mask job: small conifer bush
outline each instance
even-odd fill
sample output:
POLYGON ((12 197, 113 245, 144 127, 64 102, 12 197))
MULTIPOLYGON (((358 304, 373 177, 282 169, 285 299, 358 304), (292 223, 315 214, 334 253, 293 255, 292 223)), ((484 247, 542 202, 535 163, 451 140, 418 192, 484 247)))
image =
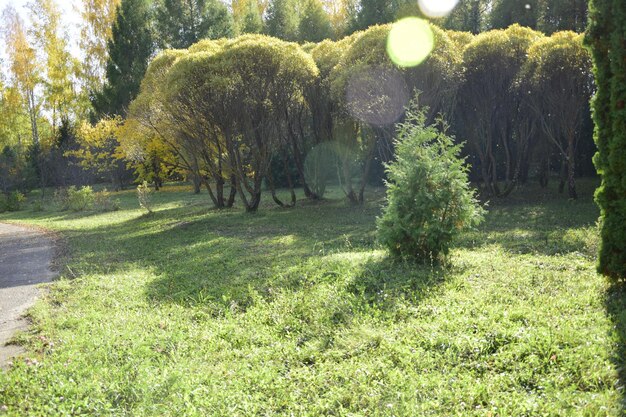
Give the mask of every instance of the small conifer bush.
POLYGON ((436 125, 426 126, 424 112, 413 107, 407 113, 407 120, 399 126, 395 143, 396 159, 385 167, 388 176, 387 187, 387 204, 377 222, 378 235, 380 242, 388 248, 393 255, 420 261, 436 260, 443 255, 447 254, 454 239, 463 232, 479 224, 482 219, 484 212, 468 182, 467 167, 464 160, 459 157, 461 145, 455 145, 452 138, 446 134, 445 122, 441 121, 436 125))

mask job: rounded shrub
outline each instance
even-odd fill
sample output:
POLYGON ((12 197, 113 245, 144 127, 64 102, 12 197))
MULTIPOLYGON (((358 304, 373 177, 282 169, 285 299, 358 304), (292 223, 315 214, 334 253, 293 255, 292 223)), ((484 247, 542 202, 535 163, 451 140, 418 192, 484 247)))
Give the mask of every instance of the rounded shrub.
POLYGON ((23 204, 26 199, 23 193, 16 190, 6 195, 0 193, 0 213, 6 211, 17 211, 21 210, 23 204))
POLYGON ((407 112, 406 121, 399 126, 395 143, 396 157, 386 168, 388 176, 387 187, 387 204, 381 217, 377 219, 378 236, 381 243, 387 247, 393 255, 422 261, 438 259, 442 255, 447 254, 454 239, 461 233, 479 224, 482 219, 484 212, 468 182, 467 168, 464 159, 458 158, 462 145, 455 145, 452 138, 447 135, 444 122, 440 121, 438 125, 426 125, 424 111, 413 109, 407 112))
POLYGON ((84 186, 78 189, 74 186, 70 186, 67 191, 67 208, 75 212, 87 210, 92 208, 95 200, 94 190, 89 186, 84 186))

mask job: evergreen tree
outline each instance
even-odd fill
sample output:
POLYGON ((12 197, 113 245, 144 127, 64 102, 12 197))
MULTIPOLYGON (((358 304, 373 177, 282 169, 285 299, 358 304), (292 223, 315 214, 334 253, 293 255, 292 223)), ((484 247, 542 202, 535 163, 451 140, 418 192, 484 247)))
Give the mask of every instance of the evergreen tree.
POLYGON ((537 28, 539 15, 538 0, 528 0, 524 1, 514 0, 498 0, 494 2, 490 16, 491 28, 496 29, 506 28, 516 23, 522 26, 529 27, 533 29, 537 28))
POLYGON ((232 17, 224 4, 217 0, 159 0, 156 6, 155 24, 159 46, 164 49, 184 49, 204 38, 215 39, 225 37, 232 37, 234 33, 234 25, 232 17))
POLYGON ((442 255, 448 254, 453 243, 463 233, 477 226, 483 219, 484 211, 477 200, 468 179, 469 168, 460 156, 462 144, 455 144, 454 138, 447 135, 444 121, 438 125, 427 125, 424 112, 417 110, 417 103, 413 102, 407 112, 406 121, 398 126, 397 137, 394 143, 395 157, 387 166, 387 204, 377 222, 377 231, 379 240, 395 257, 424 262, 438 261, 442 255))
POLYGON ((349 25, 351 32, 367 29, 369 27, 378 24, 383 24, 391 22, 394 20, 400 8, 399 0, 393 0, 389 1, 385 0, 361 0, 352 21, 349 25))
POLYGON ((239 32, 240 34, 253 33, 261 33, 263 30, 263 22, 259 8, 257 2, 254 0, 246 0, 243 9, 244 7, 243 13, 238 23, 239 32))
POLYGON ((149 60, 154 50, 154 45, 150 29, 150 12, 148 0, 123 0, 117 10, 116 17, 112 30, 112 36, 108 43, 108 59, 106 69, 106 83, 102 90, 96 94, 92 101, 97 118, 105 115, 125 115, 128 106, 138 93, 141 80, 145 73, 149 60))
POLYGON ((445 21, 445 28, 460 31, 465 31, 477 34, 485 30, 488 25, 488 14, 491 4, 490 0, 466 0, 459 3, 445 21))
POLYGON ((299 40, 302 42, 319 42, 325 39, 331 38, 333 33, 330 20, 328 14, 326 13, 320 0, 305 0, 303 7, 303 11, 300 19, 299 28, 299 40))
POLYGON ((585 30, 587 19, 587 0, 539 0, 538 29, 545 33, 550 34, 559 31, 569 30, 580 33, 585 30))
POLYGON ((295 41, 298 37, 298 17, 296 11, 296 4, 294 0, 274 0, 268 5, 266 24, 266 33, 277 38, 289 41, 295 41))
POLYGON ((595 140, 598 147, 598 152, 594 159, 597 168, 602 177, 602 183, 596 194, 596 200, 601 209, 602 238, 598 268, 599 272, 615 279, 626 278, 626 86, 626 43, 626 3, 622 1, 602 0, 590 1, 589 25, 586 35, 586 41, 592 51, 597 91, 593 100, 593 113, 595 124, 595 140))

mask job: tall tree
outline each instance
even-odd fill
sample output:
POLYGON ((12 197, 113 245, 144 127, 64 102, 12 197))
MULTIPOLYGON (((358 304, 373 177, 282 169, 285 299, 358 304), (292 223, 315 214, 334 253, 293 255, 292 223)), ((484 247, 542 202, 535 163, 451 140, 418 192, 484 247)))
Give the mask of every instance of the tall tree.
POLYGON ((491 28, 496 29, 504 29, 516 23, 522 26, 529 27, 533 29, 537 28, 539 16, 539 4, 540 0, 529 0, 525 1, 513 0, 496 0, 492 7, 489 20, 491 28))
POLYGON ((328 14, 334 34, 334 38, 341 38, 346 32, 349 19, 350 11, 355 0, 322 0, 324 7, 328 14))
MULTIPOLYGON (((276 203, 283 205, 274 192, 270 168, 272 159, 291 148, 286 144, 287 139, 301 129, 294 125, 294 119, 301 113, 304 93, 317 78, 317 69, 313 60, 296 45, 284 42, 265 36, 247 36, 243 40, 226 44, 222 50, 213 54, 209 52, 188 55, 178 59, 169 72, 166 80, 165 109, 171 116, 180 130, 180 147, 190 150, 204 168, 205 175, 213 180, 205 186, 217 207, 223 207, 225 202, 220 190, 229 173, 241 201, 247 211, 256 211, 259 205, 264 180, 266 179, 276 203)), ((295 202, 295 192, 291 192, 292 202, 295 202)))
POLYGON ((167 74, 172 65, 180 58, 188 53, 183 50, 166 50, 157 55, 151 62, 141 85, 141 92, 129 107, 128 117, 124 124, 120 139, 120 146, 122 151, 133 164, 140 179, 152 182, 158 187, 165 174, 174 171, 182 173, 191 173, 198 192, 203 178, 197 169, 197 164, 193 164, 193 156, 180 147, 175 140, 178 133, 170 116, 165 110, 166 102, 163 91, 167 86, 166 81, 167 74))
POLYGON ((388 23, 394 20, 400 7, 399 0, 394 0, 390 1, 386 0, 360 0, 360 3, 355 8, 356 13, 353 17, 353 21, 349 24, 351 33, 352 32, 366 29, 372 25, 388 23))
POLYGON ((84 84, 84 88, 87 93, 94 93, 101 90, 104 84, 106 73, 106 66, 108 58, 108 50, 107 46, 112 34, 112 29, 116 11, 121 1, 122 0, 82 0, 81 16, 82 21, 79 44, 84 56, 82 64, 82 79, 84 84))
MULTIPOLYGON (((237 23, 243 14, 244 14, 250 0, 231 0, 230 3, 234 18, 237 23)), ((262 17, 264 15, 269 5, 269 0, 251 0, 251 2, 255 3, 258 8, 259 13, 262 17)))
POLYGON ((40 105, 35 93, 35 89, 40 82, 39 74, 40 70, 35 50, 30 44, 27 38, 27 34, 22 20, 17 12, 12 6, 8 6, 3 13, 4 29, 5 40, 7 53, 9 57, 10 69, 14 81, 26 104, 30 120, 32 141, 35 145, 39 143, 38 118, 39 117, 40 105))
POLYGON ((95 95, 93 103, 97 116, 108 115, 125 115, 129 104, 138 94, 141 81, 145 73, 150 58, 154 50, 154 44, 150 28, 151 22, 149 4, 147 0, 123 0, 117 10, 115 22, 112 29, 112 36, 108 44, 108 57, 106 69, 106 82, 102 90, 95 95))
POLYGON ((558 149, 562 159, 562 177, 559 191, 563 191, 566 181, 570 198, 577 198, 575 178, 577 147, 586 107, 591 97, 593 88, 591 73, 591 57, 582 44, 582 36, 570 31, 556 32, 551 37, 540 40, 531 46, 528 51, 528 58, 522 70, 520 77, 528 82, 529 97, 527 101, 542 131, 558 149))
POLYGON ((103 118, 94 125, 84 122, 77 129, 77 140, 80 145, 76 150, 67 152, 68 155, 77 159, 83 168, 93 170, 97 175, 108 178, 116 191, 122 189, 128 176, 127 161, 124 160, 124 155, 119 149, 119 133, 122 120, 118 115, 112 118, 103 118))
POLYGON ((204 38, 209 38, 213 39, 225 37, 232 37, 234 33, 234 25, 232 16, 224 4, 217 0, 159 0, 156 5, 155 22, 157 33, 156 39, 160 47, 166 49, 172 48, 179 49, 184 49, 204 38))
POLYGON ((530 46, 540 38, 541 34, 532 30, 515 25, 506 30, 495 30, 477 35, 463 50, 463 81, 458 91, 457 112, 457 127, 472 148, 477 160, 486 191, 491 195, 501 197, 508 195, 517 183, 522 165, 527 156, 532 130, 516 131, 516 127, 525 125, 524 114, 529 111, 520 111, 520 98, 514 91, 514 85, 520 67, 525 63, 530 46))
POLYGON ((328 15, 324 9, 320 0, 305 0, 304 2, 299 24, 299 40, 302 42, 319 42, 325 39, 329 39, 332 37, 333 33, 330 20, 328 15))
POLYGON ((243 34, 249 33, 254 34, 261 33, 263 30, 263 21, 259 4, 256 0, 242 0, 237 4, 241 7, 238 9, 234 9, 234 16, 236 23, 238 33, 243 34))
POLYGON ((50 114, 53 132, 63 119, 68 120, 76 107, 76 90, 74 84, 78 66, 77 60, 72 57, 68 49, 67 35, 61 29, 61 13, 56 3, 52 0, 36 0, 29 4, 33 36, 36 44, 42 53, 45 64, 44 68, 44 86, 43 91, 44 107, 50 114))
POLYGON ((466 0, 460 2, 448 17, 444 25, 447 29, 451 29, 461 31, 467 31, 476 34, 480 33, 486 29, 488 25, 488 14, 491 7, 491 0, 466 0))
POLYGON ((4 68, 0 64, 0 149, 8 146, 21 148, 20 144, 30 135, 30 130, 27 113, 20 93, 16 86, 9 84, 6 80, 4 74, 4 68))
POLYGON ((580 33, 585 30, 587 19, 587 0, 539 0, 539 5, 540 9, 538 17, 538 29, 549 34, 559 31, 569 30, 580 33))
POLYGON ((298 37, 298 28, 299 22, 296 7, 296 0, 273 0, 269 5, 267 10, 266 25, 266 33, 277 38, 289 41, 295 41, 298 37))
POLYGON ((602 177, 602 183, 596 194, 596 200, 601 209, 602 241, 599 256, 598 271, 616 280, 626 278, 626 97, 626 43, 626 4, 622 1, 600 0, 591 0, 589 25, 586 35, 586 42, 592 51, 597 91, 593 101, 593 115, 595 123, 595 140, 598 147, 598 154, 593 158, 597 168, 602 177))

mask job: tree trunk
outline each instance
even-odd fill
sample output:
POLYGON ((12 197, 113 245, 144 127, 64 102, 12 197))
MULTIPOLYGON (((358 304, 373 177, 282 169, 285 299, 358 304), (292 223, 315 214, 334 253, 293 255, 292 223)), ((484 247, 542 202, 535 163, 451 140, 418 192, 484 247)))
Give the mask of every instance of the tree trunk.
POLYGON ((273 177, 272 173, 270 169, 266 177, 273 201, 279 206, 281 207, 285 207, 285 204, 280 200, 276 194, 276 192, 274 184, 273 177))
POLYGON ((358 199, 358 204, 364 204, 364 191, 366 187, 367 183, 367 179, 370 169, 372 160, 373 160, 375 148, 378 141, 378 137, 374 137, 374 143, 371 145, 367 155, 364 169, 362 173, 360 184, 358 199))
POLYGON ((568 164, 566 155, 562 160, 561 162, 560 173, 560 179, 559 186, 558 190, 559 194, 563 194, 567 178, 568 170, 568 164))
POLYGON ((289 168, 288 160, 286 155, 283 155, 283 168, 286 176, 291 197, 291 207, 295 207, 296 203, 296 195, 293 182, 289 168))
POLYGON ((252 213, 257 211, 260 203, 261 198, 261 194, 260 190, 255 192, 249 202, 249 203, 246 207, 246 212, 252 213))
POLYGON ((202 178, 202 182, 205 186, 212 202, 213 202, 215 208, 221 208, 215 195, 208 180, 203 177, 202 178))
POLYGON ((231 177, 230 184, 230 192, 228 200, 225 207, 229 208, 233 207, 235 199, 237 192, 236 182, 236 178, 233 174, 231 177))
POLYGON ((112 174, 111 177, 111 181, 113 188, 114 191, 117 192, 121 190, 121 186, 119 182, 118 178, 116 174, 112 174))
POLYGON ((304 192, 306 197, 316 200, 320 198, 318 195, 311 190, 307 183, 304 170, 304 158, 298 146, 296 137, 296 133, 293 127, 288 114, 286 115, 287 126, 289 131, 289 140, 291 144, 294 161, 297 170, 299 175, 302 182, 304 192))
POLYGON ((222 177, 220 176, 215 176, 214 178, 216 186, 216 192, 217 208, 221 208, 220 209, 225 207, 224 194, 224 181, 222 177))
POLYGON ((353 204, 358 204, 358 199, 354 191, 352 184, 352 179, 350 170, 349 157, 346 152, 346 156, 342 158, 342 168, 345 184, 343 188, 347 198, 353 204))
POLYGON ((34 92, 31 88, 27 93, 28 101, 28 108, 31 124, 31 128, 32 134, 33 144, 38 145, 39 143, 39 139, 38 130, 36 109, 34 96, 34 92))
POLYGON ((577 199, 577 195, 575 179, 575 151, 574 147, 573 138, 570 138, 567 152, 568 154, 567 160, 568 180, 568 192, 569 198, 573 199, 577 199))
POLYGON ((191 171, 193 183, 194 183, 194 194, 198 194, 200 193, 201 185, 203 182, 202 176, 200 173, 198 162, 196 157, 194 156, 193 158, 191 171))
POLYGON ((543 157, 540 162, 539 181, 541 188, 545 188, 547 187, 549 182, 550 166, 549 158, 545 157, 543 157))

